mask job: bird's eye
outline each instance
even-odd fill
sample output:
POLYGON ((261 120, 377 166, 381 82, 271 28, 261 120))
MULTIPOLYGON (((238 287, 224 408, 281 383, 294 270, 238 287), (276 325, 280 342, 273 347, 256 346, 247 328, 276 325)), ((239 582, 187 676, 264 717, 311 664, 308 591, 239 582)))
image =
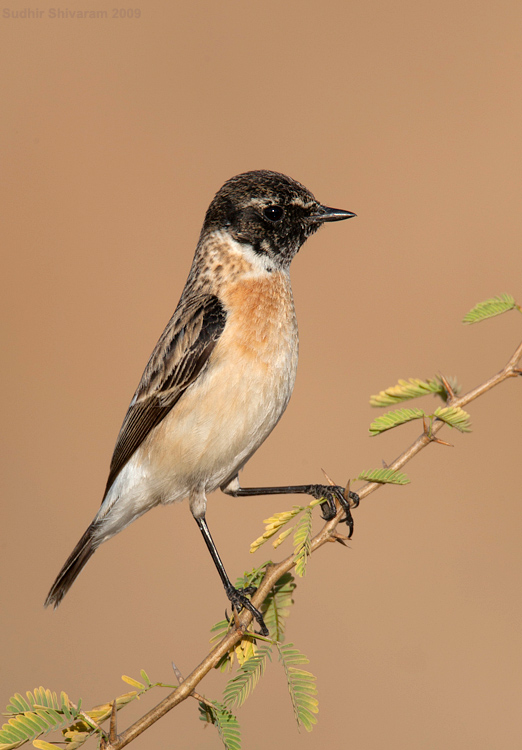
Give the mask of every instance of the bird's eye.
POLYGON ((271 221, 275 222, 279 221, 282 217, 284 212, 282 207, 275 205, 270 205, 264 209, 263 213, 266 218, 271 221))

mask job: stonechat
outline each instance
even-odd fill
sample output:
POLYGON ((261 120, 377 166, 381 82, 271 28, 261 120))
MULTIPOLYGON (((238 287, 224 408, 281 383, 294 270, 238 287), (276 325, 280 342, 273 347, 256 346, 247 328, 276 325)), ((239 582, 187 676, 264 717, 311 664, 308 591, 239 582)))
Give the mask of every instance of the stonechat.
POLYGON ((355 493, 346 498, 343 487, 317 485, 241 488, 237 474, 272 431, 285 411, 293 389, 298 359, 298 331, 289 273, 290 263, 304 242, 324 223, 348 219, 356 214, 321 205, 303 185, 280 173, 262 170, 243 173, 228 180, 214 197, 207 211, 192 266, 177 308, 156 345, 128 409, 116 443, 102 506, 60 571, 44 604, 57 606, 97 547, 154 506, 188 499, 192 513, 202 533, 234 609, 249 608, 264 634, 268 633, 262 617, 244 591, 233 588, 206 524, 207 494, 218 488, 235 497, 271 494, 303 493, 324 501, 321 507, 326 520, 336 515, 336 498, 345 510, 345 521, 353 528, 349 505, 358 502, 355 493))

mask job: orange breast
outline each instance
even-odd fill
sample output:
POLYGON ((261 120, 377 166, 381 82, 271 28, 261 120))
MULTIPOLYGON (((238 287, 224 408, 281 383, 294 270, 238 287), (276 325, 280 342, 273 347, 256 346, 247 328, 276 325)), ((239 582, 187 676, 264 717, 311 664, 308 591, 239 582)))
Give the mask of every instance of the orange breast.
POLYGON ((287 357, 288 349, 294 348, 297 337, 297 327, 293 299, 288 274, 278 272, 262 277, 241 277, 229 284, 220 293, 229 313, 229 324, 234 333, 229 342, 241 350, 240 354, 272 365, 287 357))

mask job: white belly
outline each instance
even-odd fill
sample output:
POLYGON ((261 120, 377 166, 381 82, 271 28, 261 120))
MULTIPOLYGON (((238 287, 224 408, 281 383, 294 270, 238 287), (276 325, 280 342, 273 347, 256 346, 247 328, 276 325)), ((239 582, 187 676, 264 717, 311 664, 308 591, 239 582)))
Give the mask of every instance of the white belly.
POLYGON ((155 505, 180 501, 188 496, 201 498, 204 507, 206 493, 214 490, 231 480, 271 432, 283 414, 293 390, 297 366, 298 346, 297 330, 292 305, 286 324, 264 335, 262 344, 245 343, 241 318, 231 317, 204 371, 188 389, 161 423, 154 429, 120 472, 101 506, 96 520, 101 521, 96 543, 105 541, 155 505))

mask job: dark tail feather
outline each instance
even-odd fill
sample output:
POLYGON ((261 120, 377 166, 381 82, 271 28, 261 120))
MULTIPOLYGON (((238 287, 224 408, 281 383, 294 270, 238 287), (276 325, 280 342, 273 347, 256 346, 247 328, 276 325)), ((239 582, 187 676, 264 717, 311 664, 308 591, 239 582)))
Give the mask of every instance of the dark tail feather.
POLYGON ((65 563, 51 588, 43 606, 47 607, 52 604, 56 608, 72 585, 81 571, 96 549, 93 542, 93 536, 94 524, 91 524, 78 543, 65 563))

